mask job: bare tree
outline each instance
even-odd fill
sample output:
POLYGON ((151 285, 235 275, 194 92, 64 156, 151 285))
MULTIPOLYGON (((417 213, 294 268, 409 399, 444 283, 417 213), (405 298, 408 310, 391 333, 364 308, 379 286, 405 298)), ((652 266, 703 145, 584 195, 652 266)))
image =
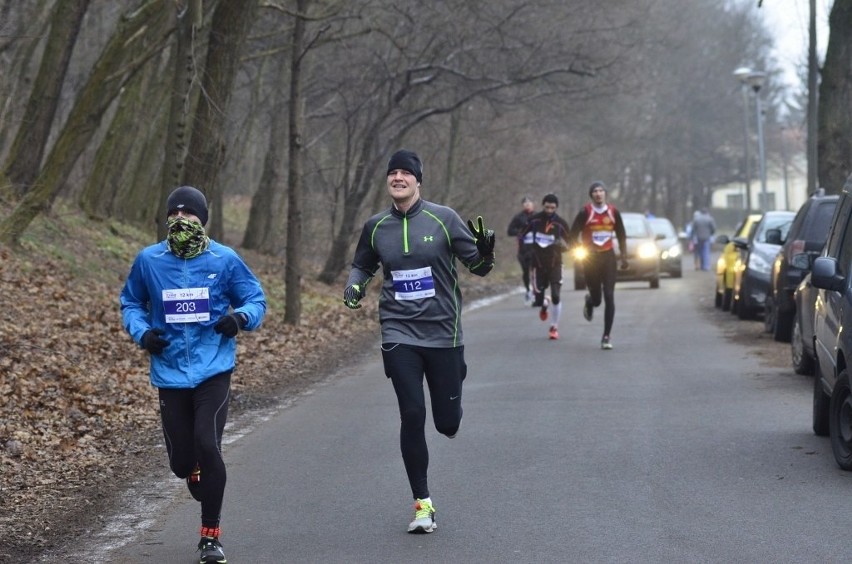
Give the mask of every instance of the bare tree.
POLYGON ((52 148, 31 190, 22 199, 9 216, 0 223, 0 243, 15 245, 24 231, 34 218, 49 207, 71 170, 97 129, 104 112, 120 92, 122 87, 145 62, 162 48, 162 44, 170 31, 163 9, 164 0, 151 0, 142 7, 125 16, 93 69, 88 81, 78 97, 64 126, 52 148), (155 46, 135 52, 134 48, 152 37, 157 38, 148 43, 155 46))
POLYGON ((70 0, 55 3, 50 31, 42 58, 40 68, 31 92, 18 132, 4 166, 2 183, 11 183, 15 188, 17 196, 23 195, 38 174, 59 101, 59 96, 80 26, 89 4, 89 0, 70 0))
POLYGON ((852 137, 848 134, 852 128, 852 0, 835 0, 829 16, 830 33, 822 73, 822 79, 819 90, 818 113, 818 167, 817 174, 821 185, 830 193, 839 193, 846 179, 852 171, 852 137))
POLYGON ((189 149, 186 156, 183 182, 203 189, 215 204, 211 210, 212 225, 209 231, 212 237, 221 239, 223 235, 222 206, 222 190, 217 181, 224 158, 226 140, 224 135, 230 101, 242 45, 254 20, 258 5, 256 0, 221 0, 215 9, 208 41, 208 48, 201 88, 202 93, 193 120, 189 149))

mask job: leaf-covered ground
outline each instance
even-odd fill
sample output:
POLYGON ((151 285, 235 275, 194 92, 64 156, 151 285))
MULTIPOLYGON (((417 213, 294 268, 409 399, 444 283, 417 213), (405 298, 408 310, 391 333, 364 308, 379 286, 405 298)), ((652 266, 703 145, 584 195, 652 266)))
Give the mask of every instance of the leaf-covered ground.
MULTIPOLYGON (((0 562, 21 563, 36 560, 39 554, 92 527, 115 501, 127 476, 161 471, 168 463, 156 447, 161 435, 155 390, 149 385, 146 353, 133 344, 122 328, 117 298, 133 257, 149 236, 119 224, 90 222, 70 212, 39 221, 15 251, 0 246, 0 536, 0 562)), ((238 337, 238 366, 233 377, 231 414, 260 407, 307 388, 338 368, 344 360, 362 352, 378 335, 374 300, 368 298, 363 309, 349 312, 338 299, 343 285, 325 286, 308 274, 303 281, 303 319, 297 328, 283 322, 283 262, 279 259, 241 252, 263 283, 270 308, 261 330, 238 337)), ((483 280, 465 276, 466 299, 511 286, 496 277, 483 280)))

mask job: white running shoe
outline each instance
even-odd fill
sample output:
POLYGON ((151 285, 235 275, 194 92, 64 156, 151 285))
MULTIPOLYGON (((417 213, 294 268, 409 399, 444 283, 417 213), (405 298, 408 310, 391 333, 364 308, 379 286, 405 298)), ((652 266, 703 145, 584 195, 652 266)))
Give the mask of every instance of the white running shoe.
POLYGON ((435 510, 430 500, 415 499, 415 517, 408 527, 408 533, 419 534, 432 533, 437 527, 434 516, 435 510))

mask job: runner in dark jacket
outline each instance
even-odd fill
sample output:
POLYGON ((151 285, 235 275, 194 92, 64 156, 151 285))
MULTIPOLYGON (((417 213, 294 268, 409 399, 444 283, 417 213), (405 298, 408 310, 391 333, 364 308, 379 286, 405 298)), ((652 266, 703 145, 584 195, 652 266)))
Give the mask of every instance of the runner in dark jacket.
POLYGON ((481 216, 476 225, 469 221, 467 227, 453 209, 425 201, 421 198, 422 164, 415 152, 400 150, 390 158, 387 171, 387 190, 393 202, 391 208, 370 218, 363 227, 344 293, 344 304, 351 309, 359 308, 368 284, 381 265, 381 291, 379 307, 385 375, 391 380, 398 399, 401 420, 400 441, 402 455, 415 503, 415 518, 408 526, 409 533, 430 533, 436 529, 435 512, 427 482, 429 455, 425 435, 426 406, 423 385, 424 375, 429 386, 433 420, 438 432, 450 438, 456 437, 462 417, 462 383, 466 375, 461 317, 462 303, 456 260, 477 276, 486 276, 494 266, 494 232, 484 228, 481 216))
POLYGON ((549 302, 545 295, 546 288, 550 287, 552 310, 552 317, 548 335, 551 340, 558 339, 558 324, 561 312, 562 254, 570 245, 570 229, 565 220, 556 214, 559 199, 553 194, 547 194, 542 201, 543 211, 532 215, 525 231, 532 241, 533 255, 531 276, 536 297, 532 305, 540 309, 539 316, 542 321, 547 321, 549 317, 549 302))
POLYGON ((523 209, 514 216, 510 222, 507 231, 507 235, 517 238, 517 258, 522 270, 522 280, 525 290, 525 303, 529 304, 532 300, 532 293, 530 285, 530 272, 533 255, 532 242, 532 236, 528 233, 526 229, 528 222, 534 211, 534 205, 532 200, 528 197, 524 197, 522 200, 523 209))

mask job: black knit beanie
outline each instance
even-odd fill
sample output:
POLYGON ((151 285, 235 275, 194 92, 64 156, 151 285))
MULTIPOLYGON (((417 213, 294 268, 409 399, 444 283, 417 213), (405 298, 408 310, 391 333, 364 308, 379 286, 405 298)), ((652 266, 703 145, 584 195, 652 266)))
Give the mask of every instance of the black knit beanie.
POLYGON ((181 186, 173 191, 169 196, 167 202, 167 214, 170 215, 178 211, 182 211, 190 213, 198 217, 202 225, 206 225, 208 218, 208 208, 206 199, 202 192, 191 186, 181 186))
POLYGON ((608 191, 604 183, 600 181, 594 181, 590 186, 588 192, 589 196, 591 197, 592 192, 595 188, 600 187, 604 189, 604 191, 608 191))
POLYGON ((388 166, 387 171, 389 175, 391 171, 399 169, 409 171, 414 175, 418 182, 422 182, 422 164, 417 154, 412 151, 404 150, 399 150, 393 154, 388 162, 388 166))

